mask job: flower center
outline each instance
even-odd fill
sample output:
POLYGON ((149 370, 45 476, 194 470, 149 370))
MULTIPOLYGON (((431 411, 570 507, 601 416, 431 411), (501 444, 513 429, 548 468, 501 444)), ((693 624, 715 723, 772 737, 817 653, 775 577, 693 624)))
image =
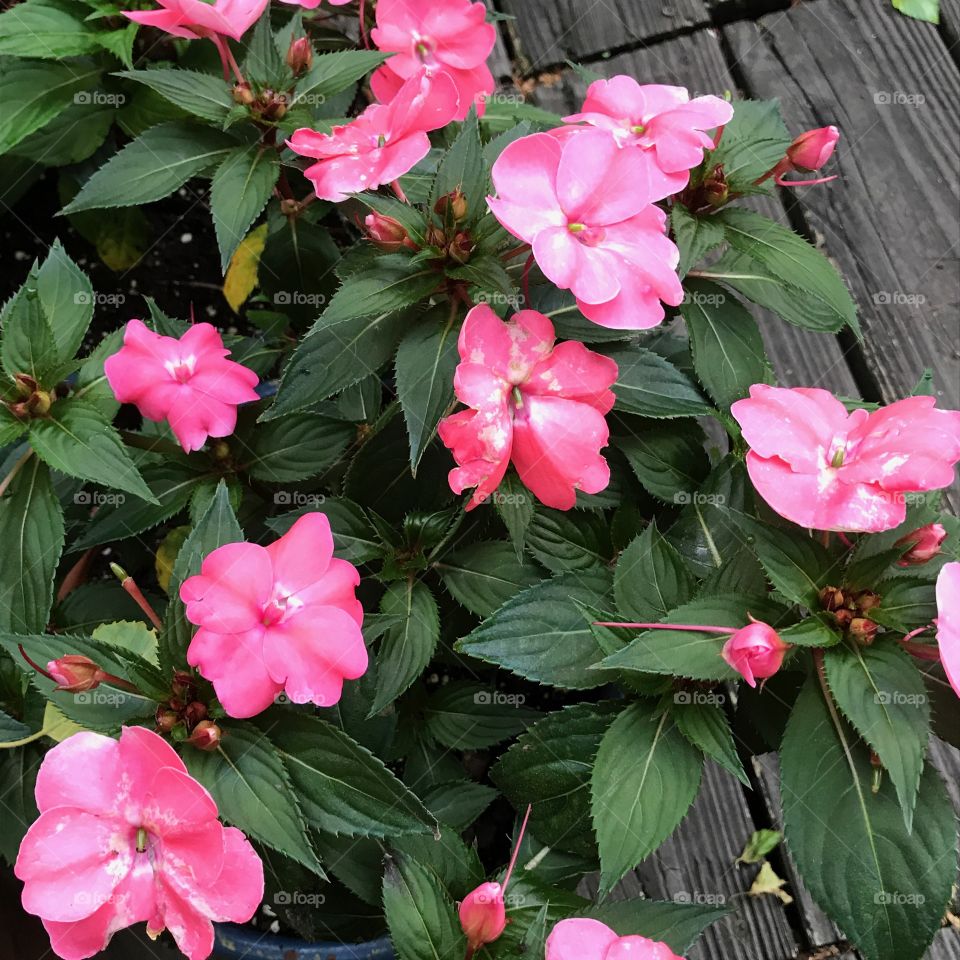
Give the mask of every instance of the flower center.
POLYGON ((424 65, 432 65, 436 63, 435 52, 435 45, 430 37, 417 34, 414 34, 413 53, 424 65))
POLYGON ((582 223, 574 222, 567 225, 567 229, 581 243, 587 246, 596 246, 600 244, 605 237, 605 231, 603 227, 591 227, 582 223))
POLYGON ((143 827, 141 826, 137 828, 136 837, 136 849, 138 853, 143 853, 146 851, 148 843, 148 831, 143 827))
POLYGON ((640 136, 644 134, 646 130, 646 125, 642 124, 636 124, 630 126, 630 132, 635 135, 640 136))
POLYGON ((846 451, 845 445, 841 445, 836 447, 830 458, 830 466, 833 468, 838 468, 842 467, 845 459, 846 451))
POLYGON ((300 600, 282 588, 278 587, 271 598, 264 606, 261 613, 261 622, 263 626, 269 627, 281 623, 293 615, 302 604, 300 600))
POLYGON ((164 364, 165 368, 172 378, 181 384, 186 383, 191 379, 195 371, 196 365, 196 355, 190 355, 184 358, 182 357, 175 361, 168 361, 164 364))

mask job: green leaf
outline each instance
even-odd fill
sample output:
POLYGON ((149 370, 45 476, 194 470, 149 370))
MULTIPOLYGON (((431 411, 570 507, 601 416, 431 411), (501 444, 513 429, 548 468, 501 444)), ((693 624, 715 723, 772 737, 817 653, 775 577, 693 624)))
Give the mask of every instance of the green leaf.
POLYGON ((532 520, 535 509, 533 498, 514 471, 508 470, 497 490, 491 497, 498 514, 506 527, 514 546, 518 559, 523 560, 526 532, 532 520))
POLYGON ((482 617, 489 616, 521 590, 540 581, 541 575, 536 566, 518 559, 511 545, 502 541, 480 541, 461 548, 434 564, 445 586, 456 600, 470 611, 482 617))
POLYGON ((183 754, 189 773, 211 793, 223 818, 251 837, 282 853, 321 876, 325 875, 312 847, 298 799, 298 791, 287 772, 281 755, 259 729, 250 724, 233 721, 226 727, 218 751, 208 752, 186 748, 183 754))
POLYGON ((722 701, 724 695, 699 691, 682 691, 675 694, 672 715, 678 729, 689 742, 741 781, 745 786, 750 787, 750 782, 738 755, 729 721, 718 701, 722 701))
POLYGON ((893 0, 893 6, 902 13, 910 17, 936 24, 940 23, 940 0, 893 0))
POLYGON ((561 511, 537 507, 525 534, 527 548, 542 564, 555 573, 564 573, 570 571, 594 571, 605 565, 609 552, 608 537, 605 520, 585 511, 561 511))
POLYGON ((12 741, 20 740, 27 736, 30 732, 30 728, 26 725, 15 719, 4 712, 0 710, 0 744, 8 743, 12 741))
POLYGON ((619 557, 614 576, 614 592, 618 612, 624 617, 639 622, 659 621, 672 609, 689 601, 694 595, 696 582, 679 553, 662 537, 653 520, 639 537, 635 538, 619 557))
MULTIPOLYGON (((112 126, 117 110, 108 96, 88 93, 75 94, 73 103, 42 127, 18 143, 10 152, 11 156, 26 158, 47 167, 69 166, 86 160, 103 144, 112 126)), ((60 190, 66 189, 69 174, 57 184, 60 190)))
POLYGON ((840 709, 878 756, 896 789, 907 831, 912 830, 914 809, 930 733, 930 706, 922 676, 909 655, 893 642, 879 642, 867 647, 835 647, 826 651, 824 659, 829 686, 840 709))
POLYGON ((676 504, 690 504, 710 471, 710 462, 705 448, 706 438, 700 425, 693 420, 679 423, 651 422, 641 425, 632 435, 616 435, 612 441, 624 454, 638 479, 645 489, 662 500, 676 504))
POLYGON ((235 251, 272 196, 279 172, 279 165, 274 151, 254 145, 235 148, 228 153, 213 176, 210 196, 213 219, 221 256, 221 270, 225 272, 235 251))
POLYGON ((152 503, 156 501, 115 430, 94 401, 82 398, 71 397, 57 401, 52 408, 48 418, 32 420, 30 424, 30 441, 37 455, 51 466, 70 476, 100 484, 110 489, 124 491, 152 503))
POLYGON ((6 494, 0 501, 0 541, 3 545, 3 562, 0 566, 0 630, 15 633, 34 633, 43 631, 46 626, 53 600, 54 577, 63 547, 64 525, 62 512, 47 466, 33 457, 21 467, 11 482, 6 494))
POLYGON ((591 779, 592 812, 601 860, 600 893, 606 895, 629 870, 655 850, 673 831, 686 814, 698 791, 703 763, 701 755, 678 731, 669 712, 658 712, 653 705, 637 702, 626 708, 607 730, 598 750, 591 779))
POLYGON ((460 681, 452 683, 442 688, 431 696, 426 706, 426 732, 443 745, 456 750, 482 749, 500 742, 522 731, 540 715, 538 711, 524 707, 525 695, 513 694, 476 683, 460 681))
POLYGON ((693 417, 710 414, 712 409, 689 378, 669 362, 646 348, 622 346, 604 349, 603 352, 618 364, 618 379, 613 388, 616 398, 616 408, 625 412, 653 418, 693 417))
POLYGON ((230 87, 219 77, 191 70, 159 68, 155 69, 121 71, 114 75, 144 84, 178 107, 202 119, 221 126, 235 104, 232 98, 230 87))
POLYGON ((587 670, 603 656, 576 602, 601 606, 610 590, 610 576, 605 572, 569 573, 540 583, 521 592, 455 645, 457 650, 480 660, 498 665, 528 679, 568 689, 589 689, 604 684, 607 679, 602 672, 587 670))
POLYGON ((258 723, 266 729, 283 759, 310 826, 336 835, 388 837, 406 834, 425 833, 435 828, 435 820, 417 797, 403 785, 379 759, 335 726, 300 712, 275 709, 259 716, 258 723))
POLYGON ((96 52, 99 48, 97 34, 82 17, 83 9, 70 4, 51 0, 28 0, 6 10, 0 17, 0 54, 23 58, 62 59, 96 52))
POLYGON ((361 79, 385 61, 388 55, 375 50, 344 50, 315 56, 310 71, 297 83, 293 103, 323 104, 324 100, 346 89, 352 84, 361 79))
POLYGON ((240 454, 244 468, 254 477, 269 483, 293 482, 317 475, 338 461, 354 435, 354 431, 349 424, 305 412, 258 425, 252 434, 250 443, 240 454))
POLYGON ((384 614, 402 617, 401 623, 389 628, 380 643, 377 659, 377 689, 369 716, 378 713, 405 691, 429 663, 439 639, 439 614, 435 598, 425 584, 411 579, 407 582, 391 584, 381 600, 380 610, 384 614))
POLYGON ((429 204, 431 211, 440 198, 458 189, 462 192, 467 203, 466 223, 473 223, 486 212, 485 196, 487 185, 487 177, 483 159, 477 119, 475 110, 471 109, 451 147, 444 155, 439 165, 437 175, 431 190, 429 204))
POLYGON ((678 272, 681 279, 712 250, 725 242, 725 233, 721 225, 710 217, 696 216, 680 203, 673 203, 670 220, 674 238, 680 251, 680 261, 678 272))
POLYGON ((37 287, 37 274, 33 269, 25 283, 4 306, 0 319, 0 329, 2 333, 2 360, 4 369, 12 379, 18 373, 28 375, 44 386, 54 386, 49 382, 59 370, 59 356, 53 330, 44 314, 37 287))
POLYGON ((113 156, 91 176, 71 202, 62 211, 67 214, 98 208, 134 206, 158 200, 172 193, 192 177, 221 160, 236 143, 228 135, 216 130, 182 121, 173 121, 152 127, 113 156))
POLYGON ((279 88, 285 76, 289 76, 274 37, 269 9, 257 21, 248 40, 246 55, 243 61, 243 73, 248 79, 252 79, 261 87, 279 88))
POLYGON ((484 784, 466 780, 459 780, 433 785, 424 792, 424 803, 440 822, 459 831, 464 831, 479 818, 499 794, 497 790, 484 784))
MULTIPOLYGON (((738 676, 721 658, 721 649, 727 637, 721 634, 690 631, 677 631, 654 629, 639 634, 629 646, 603 660, 603 668, 679 676, 700 680, 721 680, 734 679, 738 676)), ((698 624, 738 629, 746 624, 750 615, 775 625, 783 610, 764 598, 741 596, 711 596, 694 600, 674 609, 661 621, 667 624, 698 624)))
POLYGON ((491 778, 518 811, 531 803, 530 831, 539 841, 557 849, 592 857, 596 855, 590 804, 590 782, 594 758, 605 733, 624 704, 610 702, 599 704, 582 703, 553 712, 533 725, 503 754, 491 771, 491 778))
POLYGON ((587 907, 581 914, 604 922, 622 936, 638 935, 666 943, 671 949, 679 954, 685 954, 693 948, 694 944, 704 929, 730 913, 729 907, 707 907, 676 902, 631 899, 587 907))
POLYGON ((132 68, 133 62, 133 47, 139 28, 139 24, 132 22, 119 29, 107 31, 96 34, 97 41, 100 46, 114 55, 128 68, 132 68))
POLYGON ((40 816, 34 798, 37 774, 44 756, 43 748, 39 744, 33 743, 18 749, 0 750, 0 783, 4 783, 4 800, 5 814, 0 820, 0 855, 10 865, 16 861, 20 845, 28 827, 40 816))
POLYGON ((790 850, 810 893, 868 960, 920 960, 939 927, 957 869, 957 841, 954 812, 944 786, 930 764, 922 775, 911 835, 906 829, 893 784, 884 777, 876 794, 872 792, 873 773, 868 750, 856 741, 848 727, 830 713, 816 681, 811 678, 801 693, 788 722, 781 749, 781 773, 785 833, 790 850))
POLYGON ((451 960, 466 951, 466 942, 458 921, 454 904, 437 875, 411 858, 404 856, 397 856, 387 861, 383 892, 385 914, 390 931, 390 936, 399 960, 451 960))
POLYGON ((749 298, 782 314, 786 320, 811 329, 836 332, 846 325, 859 335, 856 307, 843 281, 830 261, 818 250, 791 230, 754 212, 740 208, 727 208, 716 215, 724 227, 733 252, 706 271, 712 278, 725 280, 749 298))
MULTIPOLYGON (((383 549, 374 528, 359 505, 345 498, 325 498, 322 502, 322 509, 330 522, 334 540, 334 551, 336 556, 356 564, 365 562, 379 555, 383 549)), ((266 521, 266 525, 278 535, 283 535, 303 513, 317 508, 312 504, 304 508, 266 521)), ((277 495, 279 505, 293 500, 291 493, 281 491, 277 495)))
POLYGON ((933 584, 924 579, 909 577, 898 578, 880 582, 876 587, 876 592, 881 596, 881 604, 870 611, 870 618, 892 629, 906 632, 930 623, 937 614, 934 589, 933 584))
POLYGON ((840 635, 822 619, 825 615, 821 613, 810 617, 788 627, 777 630, 783 641, 792 645, 814 647, 827 647, 834 646, 840 642, 840 635))
POLYGON ((688 328, 694 362, 698 378, 721 408, 727 408, 736 400, 748 395, 750 385, 767 382, 771 375, 758 325, 749 312, 733 297, 712 282, 688 282, 681 312, 688 328))
POLYGON ((37 292, 44 316, 51 327, 60 358, 64 360, 72 359, 80 347, 92 319, 94 311, 94 292, 89 279, 77 265, 66 253, 58 238, 53 244, 36 277, 37 292))
POLYGON ((784 156, 786 148, 791 142, 791 137, 782 117, 779 102, 775 100, 765 101, 742 100, 734 102, 734 117, 724 129, 719 147, 710 161, 715 164, 722 164, 728 182, 737 190, 748 190, 784 156))
POLYGON ((451 323, 438 324, 435 319, 426 319, 403 336, 398 348, 396 358, 396 388, 404 414, 410 445, 410 468, 415 472, 425 449, 434 436, 441 418, 454 401, 453 385, 454 375, 459 359, 457 347, 457 332, 451 323))

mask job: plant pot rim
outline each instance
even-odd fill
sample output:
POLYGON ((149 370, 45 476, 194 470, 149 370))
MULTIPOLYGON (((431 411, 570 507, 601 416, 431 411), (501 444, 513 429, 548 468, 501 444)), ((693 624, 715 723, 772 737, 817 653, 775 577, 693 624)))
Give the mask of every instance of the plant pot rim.
POLYGON ((273 934, 243 925, 220 923, 215 925, 215 955, 240 958, 240 960, 394 960, 395 956, 390 939, 386 936, 367 942, 350 944, 317 942, 311 943, 295 938, 273 934))

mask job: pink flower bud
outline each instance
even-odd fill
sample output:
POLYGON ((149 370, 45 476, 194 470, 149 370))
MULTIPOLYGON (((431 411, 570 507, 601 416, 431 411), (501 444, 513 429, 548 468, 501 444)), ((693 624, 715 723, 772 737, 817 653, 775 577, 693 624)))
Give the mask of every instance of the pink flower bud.
POLYGON ((107 676, 93 660, 81 655, 66 655, 48 662, 46 671, 56 681, 58 690, 74 693, 85 692, 96 688, 107 676))
POLYGON ((310 41, 307 37, 301 37, 292 40, 286 56, 286 63, 296 77, 308 71, 313 61, 313 51, 310 41))
POLYGON ((723 659, 746 680, 751 687, 756 687, 756 678, 765 679, 776 673, 779 669, 789 645, 783 642, 771 626, 759 621, 755 621, 736 631, 725 644, 722 651, 723 659))
POLYGON ((205 751, 212 751, 217 749, 222 739, 222 732, 220 727, 211 720, 203 720, 196 725, 186 743, 205 751))
POLYGON ((945 528, 939 523, 932 523, 917 529, 898 540, 895 545, 904 547, 905 551, 897 564, 902 567, 925 564, 939 554, 941 546, 947 535, 945 528))
POLYGON ((786 154, 793 168, 800 171, 811 172, 818 170, 823 167, 833 154, 840 135, 838 130, 834 125, 822 128, 809 130, 799 136, 787 149, 786 154))
POLYGON ((459 912, 460 923, 471 948, 475 950, 498 939, 505 929, 506 919, 503 889, 498 882, 486 882, 477 887, 466 896, 460 905, 459 912))
POLYGON ((365 231, 367 236, 377 247, 386 252, 395 252, 405 247, 416 249, 405 228, 396 219, 377 213, 371 213, 366 216, 364 220, 365 231))

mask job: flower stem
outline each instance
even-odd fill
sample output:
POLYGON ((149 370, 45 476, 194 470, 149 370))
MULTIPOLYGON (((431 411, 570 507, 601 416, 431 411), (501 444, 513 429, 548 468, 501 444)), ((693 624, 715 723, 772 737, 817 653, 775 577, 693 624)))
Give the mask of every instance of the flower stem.
POLYGON ((151 606, 134 580, 118 564, 110 563, 111 570, 120 581, 122 587, 138 605, 158 630, 162 629, 163 623, 151 606))
POLYGON ((681 631, 703 632, 721 634, 734 634, 739 628, 704 625, 649 623, 619 622, 594 622, 595 626, 640 629, 657 629, 681 631))
POLYGON ((392 181, 391 186, 395 194, 400 201, 407 204, 410 202, 404 192, 400 184, 399 179, 392 181))
POLYGON ((905 651, 918 659, 934 662, 940 662, 939 648, 931 644, 916 643, 904 637, 900 642, 905 651))

